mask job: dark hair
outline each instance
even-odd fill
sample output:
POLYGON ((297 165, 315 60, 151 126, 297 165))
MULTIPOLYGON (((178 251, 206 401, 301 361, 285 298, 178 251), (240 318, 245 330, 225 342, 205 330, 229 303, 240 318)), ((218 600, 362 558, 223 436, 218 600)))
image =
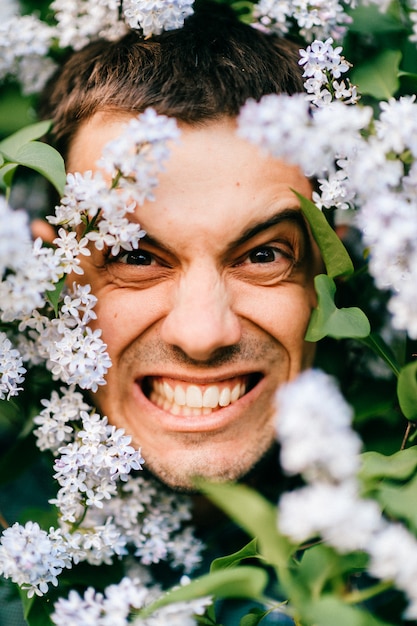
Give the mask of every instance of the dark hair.
POLYGON ((224 116, 236 116, 247 98, 259 99, 267 93, 293 93, 302 91, 303 83, 298 61, 298 49, 295 44, 280 37, 267 34, 239 21, 231 7, 206 0, 196 1, 194 14, 185 20, 184 27, 145 39, 136 31, 132 31, 117 41, 112 42, 100 40, 93 42, 80 51, 73 53, 49 84, 44 92, 40 109, 41 117, 54 120, 54 142, 65 156, 80 123, 98 111, 113 110, 139 113, 151 105, 158 113, 174 117, 183 122, 197 124, 224 116))

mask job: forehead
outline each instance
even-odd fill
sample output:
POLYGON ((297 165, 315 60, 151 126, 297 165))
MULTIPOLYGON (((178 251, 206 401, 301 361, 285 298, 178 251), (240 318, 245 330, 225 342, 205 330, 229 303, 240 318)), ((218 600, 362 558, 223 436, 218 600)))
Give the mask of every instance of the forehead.
MULTIPOLYGON (((262 154, 259 149, 237 136, 235 119, 227 118, 196 127, 182 124, 180 142, 171 146, 171 155, 164 172, 160 175, 154 202, 148 202, 137 208, 134 218, 141 222, 147 231, 156 238, 172 237, 174 232, 179 237, 199 239, 203 244, 209 236, 220 238, 218 244, 226 237, 230 241, 249 229, 256 228, 256 224, 272 218, 280 212, 286 213, 290 209, 298 210, 299 203, 292 189, 308 197, 312 194, 310 183, 297 168, 262 154)), ((68 163, 70 171, 83 171, 96 168, 96 164, 106 143, 120 135, 126 124, 133 116, 122 114, 98 113, 81 126, 70 149, 68 163)))

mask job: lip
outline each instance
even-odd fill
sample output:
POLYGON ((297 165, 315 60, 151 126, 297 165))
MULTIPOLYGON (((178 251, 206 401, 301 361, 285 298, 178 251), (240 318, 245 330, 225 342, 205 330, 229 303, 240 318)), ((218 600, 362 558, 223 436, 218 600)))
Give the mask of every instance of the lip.
MULTIPOLYGON (((194 416, 176 415, 162 409, 149 400, 142 389, 144 378, 136 379, 133 386, 133 397, 141 413, 147 415, 154 424, 156 430, 160 428, 166 432, 189 433, 198 433, 220 431, 237 422, 242 414, 253 404, 264 391, 267 385, 266 377, 262 373, 254 386, 239 399, 225 407, 218 408, 210 414, 194 416)), ((188 384, 206 385, 219 383, 234 379, 239 375, 216 377, 181 377, 177 375, 174 380, 188 384)), ((247 373, 239 376, 247 376, 247 373)))

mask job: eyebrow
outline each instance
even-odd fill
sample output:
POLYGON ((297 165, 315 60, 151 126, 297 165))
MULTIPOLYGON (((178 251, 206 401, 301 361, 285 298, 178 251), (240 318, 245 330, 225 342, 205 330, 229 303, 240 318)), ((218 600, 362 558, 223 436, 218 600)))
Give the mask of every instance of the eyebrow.
MULTIPOLYGON (((247 228, 239 237, 228 244, 227 249, 230 251, 243 245, 259 234, 279 224, 286 222, 292 222, 297 225, 300 229, 307 242, 309 241, 309 235, 303 215, 299 209, 286 209, 278 212, 266 220, 247 228)), ((170 254, 175 254, 168 244, 164 244, 152 236, 147 233, 141 240, 170 254)))
POLYGON ((246 229, 240 236, 229 244, 228 248, 230 249, 237 248, 251 240, 254 237, 260 233, 266 231, 272 227, 285 222, 293 222, 299 227, 307 241, 309 240, 308 232, 304 218, 299 209, 287 209, 277 213, 266 220, 246 229))

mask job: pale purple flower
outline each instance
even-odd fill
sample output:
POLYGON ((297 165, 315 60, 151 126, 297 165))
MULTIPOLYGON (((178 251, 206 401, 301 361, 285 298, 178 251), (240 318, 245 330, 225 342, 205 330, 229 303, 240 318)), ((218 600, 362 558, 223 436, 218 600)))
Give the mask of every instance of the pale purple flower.
POLYGON ((281 444, 281 464, 285 471, 291 474, 302 473, 309 481, 324 480, 335 482, 353 478, 359 468, 359 454, 361 447, 361 440, 351 428, 353 412, 342 396, 334 379, 318 370, 309 370, 299 375, 295 380, 281 387, 276 395, 277 409, 276 426, 278 438, 281 444))
POLYGON ((63 539, 60 533, 51 529, 49 534, 40 528, 38 524, 33 522, 27 522, 24 527, 16 523, 4 531, 0 540, 0 572, 5 578, 9 578, 28 592, 28 598, 35 594, 41 596, 47 592, 50 584, 57 586, 58 582, 57 576, 61 573, 63 569, 72 566, 67 556, 63 539))
POLYGON ((9 399, 13 396, 16 396, 23 389, 19 385, 24 382, 24 375, 27 371, 23 366, 23 361, 21 355, 18 350, 14 348, 10 340, 4 332, 0 332, 0 400, 9 399))
POLYGON ((171 30, 183 27, 186 18, 193 14, 193 8, 194 0, 124 0, 123 5, 123 11, 125 19, 131 28, 140 28, 146 37, 155 34, 159 34, 165 30, 171 30))

